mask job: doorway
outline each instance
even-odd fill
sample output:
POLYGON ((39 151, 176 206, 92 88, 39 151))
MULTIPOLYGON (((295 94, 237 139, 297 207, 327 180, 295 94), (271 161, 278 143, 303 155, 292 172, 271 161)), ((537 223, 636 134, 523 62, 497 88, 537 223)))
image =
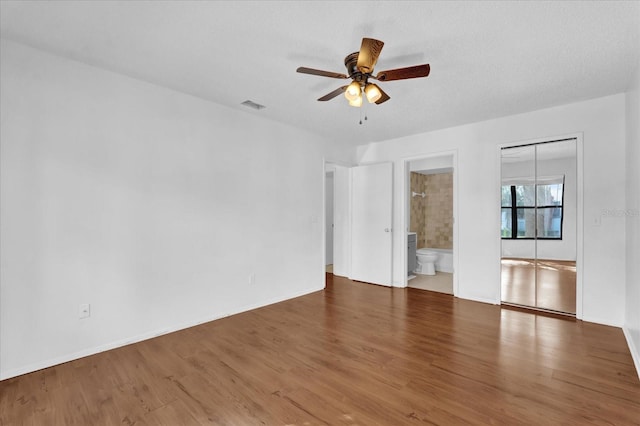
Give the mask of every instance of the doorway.
POLYGON ((577 312, 578 204, 578 187, 577 138, 569 138, 501 148, 501 299, 503 304, 561 314, 575 317, 577 312))
MULTIPOLYGON (((333 171, 333 227, 324 222, 325 234, 332 228, 333 250, 332 255, 333 265, 331 274, 359 281, 388 286, 392 286, 392 235, 393 167, 391 163, 379 163, 356 166, 348 166, 325 162, 324 200, 325 206, 331 202, 327 200, 327 194, 332 190, 327 190, 327 171, 333 171)), ((323 252, 323 259, 327 259, 327 248, 323 252)), ((322 268, 326 270, 327 260, 325 260, 322 268)), ((327 246, 327 236, 323 242, 327 246)), ((324 216, 328 215, 325 208, 324 216)))
POLYGON ((333 274, 333 263, 334 241, 334 167, 327 167, 325 173, 325 272, 328 273, 333 274))
POLYGON ((406 239, 406 286, 426 290, 454 295, 458 292, 455 270, 457 228, 455 218, 457 209, 456 194, 456 153, 454 151, 425 157, 405 160, 405 195, 404 199, 406 239), (433 265, 428 261, 434 258, 433 265))

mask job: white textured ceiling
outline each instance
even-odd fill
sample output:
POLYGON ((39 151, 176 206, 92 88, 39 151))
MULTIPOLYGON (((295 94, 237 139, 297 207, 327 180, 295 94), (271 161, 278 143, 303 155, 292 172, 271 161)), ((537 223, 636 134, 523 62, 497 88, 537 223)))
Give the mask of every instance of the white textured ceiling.
POLYGON ((640 2, 587 1, 581 2, 415 2, 203 1, 28 1, 24 2, 2 1, 0 5, 1 37, 203 98, 233 108, 295 126, 345 143, 362 144, 623 92, 627 89, 640 49, 640 2), (376 38, 386 42, 375 71, 426 63, 432 65, 429 78, 379 83, 392 99, 381 105, 367 105, 362 109, 349 107, 342 95, 326 103, 315 99, 343 85, 345 81, 295 73, 298 65, 344 73, 343 57, 359 49, 362 37, 376 38), (268 107, 256 112, 239 104, 248 99, 268 107), (362 112, 369 116, 362 126, 358 124, 362 112))

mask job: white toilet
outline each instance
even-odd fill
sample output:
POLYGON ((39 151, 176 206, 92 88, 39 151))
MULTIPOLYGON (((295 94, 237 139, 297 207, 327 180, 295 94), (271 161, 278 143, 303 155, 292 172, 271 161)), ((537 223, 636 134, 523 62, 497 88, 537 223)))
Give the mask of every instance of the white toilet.
POLYGON ((415 272, 419 274, 426 275, 436 275, 435 267, 435 263, 438 259, 438 253, 425 248, 421 248, 416 251, 418 266, 415 272))

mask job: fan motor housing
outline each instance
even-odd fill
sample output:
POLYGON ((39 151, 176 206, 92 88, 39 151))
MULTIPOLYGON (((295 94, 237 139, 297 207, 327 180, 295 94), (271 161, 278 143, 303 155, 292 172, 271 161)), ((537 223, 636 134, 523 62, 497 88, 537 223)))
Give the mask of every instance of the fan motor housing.
POLYGON ((344 62, 346 68, 348 73, 349 77, 358 82, 365 82, 368 76, 360 71, 357 67, 357 63, 359 54, 359 52, 354 52, 345 57, 344 62))

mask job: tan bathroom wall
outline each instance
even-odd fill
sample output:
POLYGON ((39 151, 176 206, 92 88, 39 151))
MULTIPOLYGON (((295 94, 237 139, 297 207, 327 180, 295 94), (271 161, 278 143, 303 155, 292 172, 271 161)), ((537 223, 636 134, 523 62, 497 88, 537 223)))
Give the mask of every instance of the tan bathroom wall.
MULTIPOLYGON (((426 198, 418 197, 413 197, 411 194, 410 209, 410 231, 417 233, 417 247, 420 248, 426 247, 426 198)), ((410 177, 410 183, 411 191, 414 192, 421 193, 426 191, 426 175, 418 174, 420 173, 411 172, 410 177)))
POLYGON ((426 198, 411 196, 410 209, 410 231, 417 233, 417 248, 425 247, 449 249, 453 249, 453 173, 445 173, 425 175, 411 171, 410 180, 411 191, 419 193, 426 192, 426 198))
POLYGON ((442 173, 438 174, 425 175, 426 200, 425 221, 426 247, 448 249, 453 249, 453 173, 442 173))

